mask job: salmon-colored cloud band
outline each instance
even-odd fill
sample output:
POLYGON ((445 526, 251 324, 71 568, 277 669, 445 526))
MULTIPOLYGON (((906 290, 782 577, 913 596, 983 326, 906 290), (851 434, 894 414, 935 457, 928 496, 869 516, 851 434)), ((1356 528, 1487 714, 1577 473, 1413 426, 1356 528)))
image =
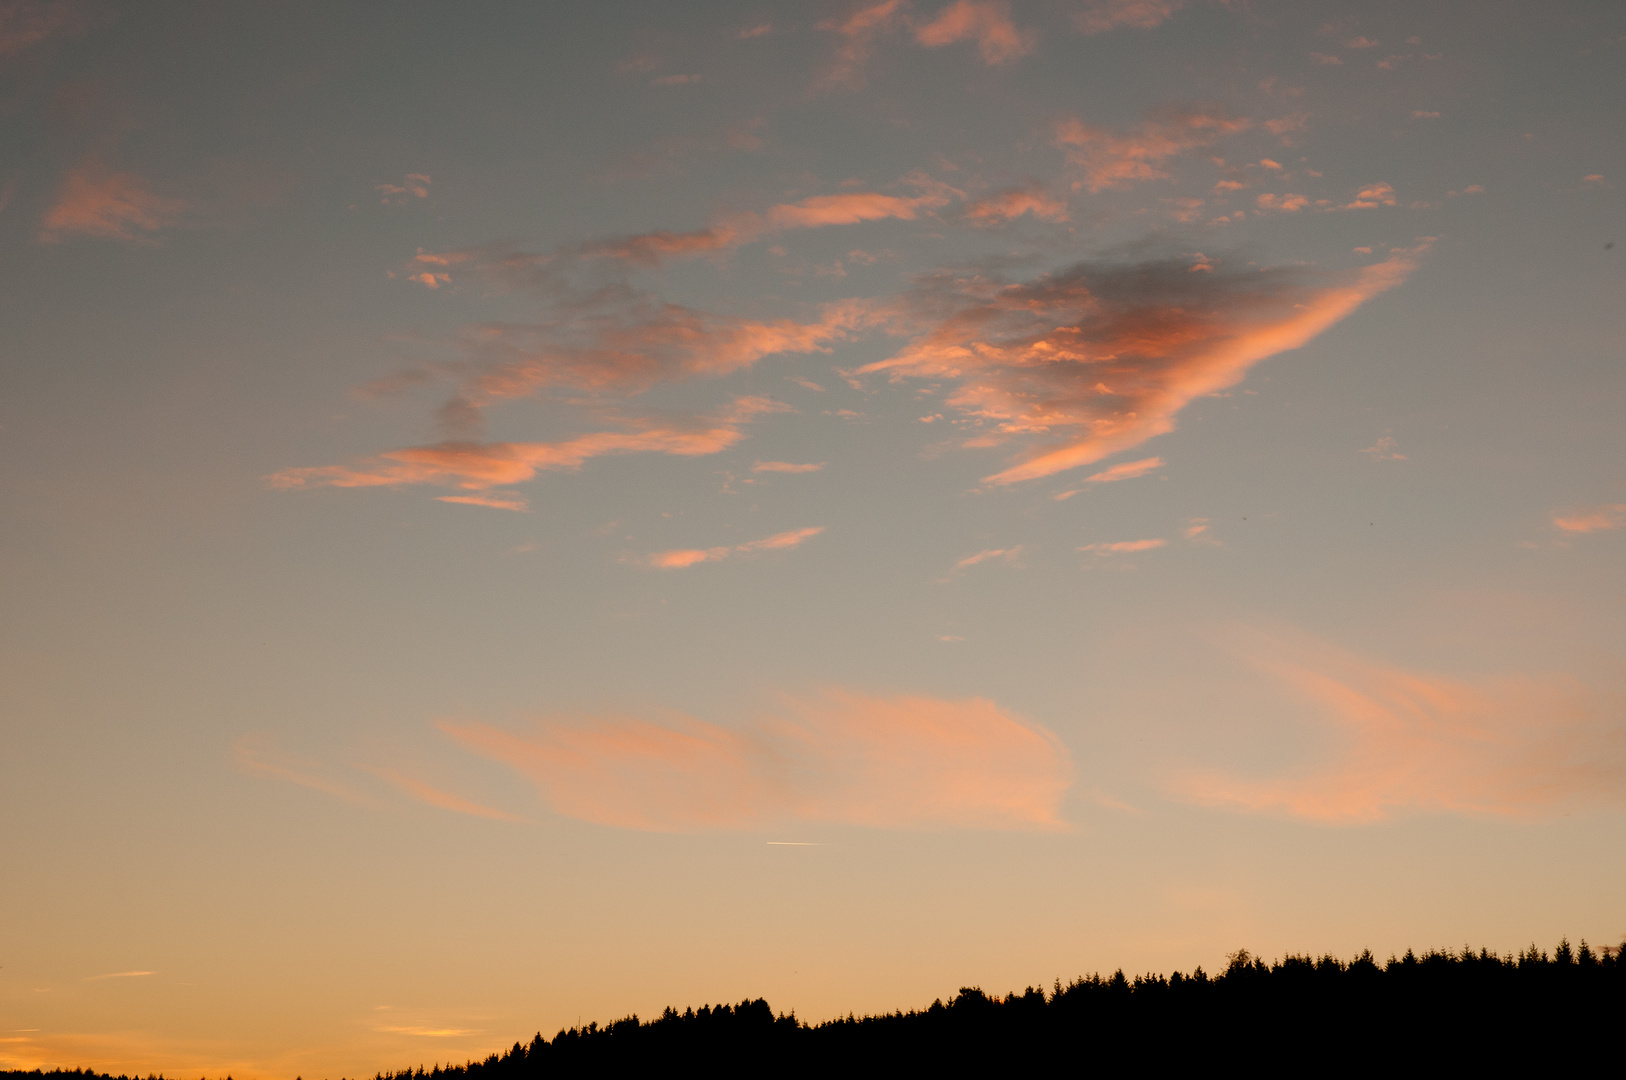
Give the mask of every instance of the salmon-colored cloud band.
POLYGON ((508 764, 530 778, 556 813, 623 828, 665 831, 765 828, 788 822, 848 824, 887 828, 1055 829, 1065 827, 1058 813, 1073 773, 1068 755, 1054 735, 982 699, 951 701, 915 696, 879 697, 846 690, 828 690, 815 696, 785 699, 778 714, 737 730, 680 715, 659 721, 636 717, 605 715, 550 719, 518 732, 476 723, 443 723, 442 730, 471 751, 508 764))

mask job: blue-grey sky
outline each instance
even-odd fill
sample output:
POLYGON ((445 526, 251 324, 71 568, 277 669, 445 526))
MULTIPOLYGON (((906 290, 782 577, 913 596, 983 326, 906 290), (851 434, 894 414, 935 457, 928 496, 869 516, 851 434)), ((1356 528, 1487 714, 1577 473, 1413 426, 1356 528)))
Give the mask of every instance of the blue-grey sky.
POLYGON ((1626 15, 1616 4, 916 0, 799 4, 192 4, 3 0, 0 23, 0 856, 23 883, 0 898, 0 1063, 294 1078, 479 1057, 540 1029, 755 995, 805 1018, 918 1006, 967 984, 998 992, 1094 971, 1214 968, 1227 954, 1620 940, 1626 752, 1621 197, 1626 15))

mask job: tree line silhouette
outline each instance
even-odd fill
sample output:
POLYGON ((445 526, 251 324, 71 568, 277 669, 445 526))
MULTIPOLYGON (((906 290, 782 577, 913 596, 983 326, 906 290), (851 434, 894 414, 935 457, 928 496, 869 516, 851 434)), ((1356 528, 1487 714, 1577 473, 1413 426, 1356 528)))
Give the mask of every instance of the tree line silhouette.
MULTIPOLYGON (((775 1014, 765 999, 666 1011, 648 1022, 633 1015, 606 1024, 571 1027, 476 1062, 377 1073, 371 1080, 522 1080, 555 1075, 620 1073, 687 1065, 710 1072, 815 1075, 834 1070, 963 1072, 1024 1067, 1153 1068, 1234 1061, 1253 1071, 1362 1072, 1424 1066, 1565 1069, 1582 1065, 1589 1044, 1607 1060, 1619 1060, 1619 1024, 1626 1013, 1626 945, 1596 950, 1564 941, 1550 954, 1533 946, 1514 954, 1435 950, 1377 962, 1368 950, 1347 963, 1331 956, 1290 955, 1269 964, 1241 949, 1219 974, 1096 975, 998 997, 971 986, 924 1009, 805 1023, 792 1014, 775 1014)), ((140 1080, 79 1070, 0 1072, 0 1080, 140 1080)))

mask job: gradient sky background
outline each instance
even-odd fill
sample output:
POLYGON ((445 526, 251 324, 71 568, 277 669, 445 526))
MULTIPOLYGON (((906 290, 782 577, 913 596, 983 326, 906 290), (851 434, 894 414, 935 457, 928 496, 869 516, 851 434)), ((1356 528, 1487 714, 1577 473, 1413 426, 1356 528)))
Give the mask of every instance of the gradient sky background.
POLYGON ((1187 0, 614 4, 118 3, 4 0, 0 23, 0 1065, 315 1078, 481 1056, 541 1029, 758 995, 807 1019, 925 1005, 968 984, 997 992, 1088 973, 1223 967, 1225 954, 1521 946, 1626 934, 1626 694, 1624 240, 1626 8, 1618 3, 1341 3, 1187 0))

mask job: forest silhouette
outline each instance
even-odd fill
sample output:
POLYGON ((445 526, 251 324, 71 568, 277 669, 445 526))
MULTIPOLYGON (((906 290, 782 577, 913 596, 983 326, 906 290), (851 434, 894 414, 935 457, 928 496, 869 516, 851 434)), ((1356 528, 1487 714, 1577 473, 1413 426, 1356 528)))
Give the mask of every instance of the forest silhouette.
MULTIPOLYGON (((1619 1061, 1619 1021, 1626 1012, 1626 945, 1597 949, 1564 941, 1550 954, 1533 946, 1516 954, 1439 950, 1376 961, 1368 950, 1347 963, 1331 956, 1290 955, 1269 964, 1244 950, 1231 955, 1224 972, 1127 976, 1122 970, 995 997, 973 986, 919 1010, 805 1023, 793 1014, 776 1014, 763 999, 674 1010, 647 1021, 635 1016, 561 1030, 550 1040, 540 1035, 480 1061, 378 1072, 371 1080, 522 1080, 553 1075, 618 1074, 684 1065, 715 1074, 816 1075, 831 1071, 955 1073, 1032 1067, 1159 1069, 1166 1066, 1235 1063, 1244 1071, 1344 1073, 1477 1066, 1554 1071, 1580 1067, 1595 1055, 1619 1061)), ((82 1070, 0 1072, 0 1080, 116 1080, 111 1075, 82 1070)))

